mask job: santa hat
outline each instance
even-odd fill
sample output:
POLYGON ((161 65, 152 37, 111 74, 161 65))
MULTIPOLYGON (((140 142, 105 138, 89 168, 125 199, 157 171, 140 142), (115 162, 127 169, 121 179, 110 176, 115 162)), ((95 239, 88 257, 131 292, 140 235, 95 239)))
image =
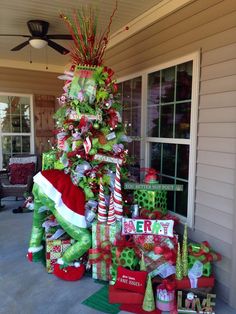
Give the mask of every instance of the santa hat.
POLYGON ((43 192, 55 203, 55 207, 60 215, 68 222, 78 227, 87 228, 85 217, 85 195, 83 190, 73 184, 69 175, 60 170, 50 169, 52 170, 45 170, 38 173, 34 176, 34 182, 38 184, 43 192))

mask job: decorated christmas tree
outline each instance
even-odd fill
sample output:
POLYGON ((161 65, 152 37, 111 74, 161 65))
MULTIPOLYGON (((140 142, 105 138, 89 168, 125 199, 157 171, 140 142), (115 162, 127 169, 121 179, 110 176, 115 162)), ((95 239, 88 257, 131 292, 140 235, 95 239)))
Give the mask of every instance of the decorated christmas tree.
POLYGON ((87 202, 93 200, 100 201, 100 209, 99 222, 105 221, 105 212, 108 208, 110 195, 113 195, 113 203, 116 218, 121 220, 123 209, 121 187, 121 179, 126 170, 123 166, 126 160, 127 154, 125 147, 127 140, 121 118, 121 106, 117 92, 118 88, 113 77, 113 71, 102 65, 104 52, 107 45, 112 20, 115 10, 112 15, 107 30, 98 35, 97 26, 97 19, 95 13, 90 9, 83 9, 71 18, 63 15, 61 16, 65 21, 74 40, 74 47, 71 52, 72 66, 61 78, 65 80, 64 93, 59 99, 60 107, 55 114, 56 123, 57 151, 57 167, 64 169, 65 173, 69 173, 74 184, 83 189, 87 202), (101 204, 99 189, 100 182, 102 182, 103 203, 101 204))

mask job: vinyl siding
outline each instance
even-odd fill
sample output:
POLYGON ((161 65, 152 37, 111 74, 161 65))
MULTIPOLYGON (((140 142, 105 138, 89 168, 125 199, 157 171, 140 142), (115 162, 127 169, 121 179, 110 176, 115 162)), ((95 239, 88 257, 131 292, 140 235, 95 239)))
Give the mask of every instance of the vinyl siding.
MULTIPOLYGON (((189 236, 192 240, 201 241, 208 240, 214 249, 223 255, 223 261, 215 264, 214 268, 218 283, 218 291, 225 299, 229 301, 232 265, 232 250, 235 208, 236 124, 236 1, 230 0, 197 0, 182 9, 150 26, 146 29, 107 51, 106 58, 106 63, 114 69, 117 77, 121 79, 129 75, 145 71, 150 68, 175 59, 196 51, 201 51, 201 71, 199 97, 196 185, 194 228, 189 231, 189 236)), ((232 300, 231 305, 236 305, 232 300)))

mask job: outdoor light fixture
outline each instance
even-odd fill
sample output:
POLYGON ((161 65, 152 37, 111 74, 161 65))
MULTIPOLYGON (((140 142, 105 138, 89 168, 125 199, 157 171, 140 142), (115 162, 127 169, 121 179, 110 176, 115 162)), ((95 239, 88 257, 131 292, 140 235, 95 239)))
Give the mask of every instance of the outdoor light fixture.
POLYGON ((33 39, 30 39, 29 42, 32 47, 38 49, 44 48, 47 44, 47 41, 46 41, 42 39, 37 38, 33 39))

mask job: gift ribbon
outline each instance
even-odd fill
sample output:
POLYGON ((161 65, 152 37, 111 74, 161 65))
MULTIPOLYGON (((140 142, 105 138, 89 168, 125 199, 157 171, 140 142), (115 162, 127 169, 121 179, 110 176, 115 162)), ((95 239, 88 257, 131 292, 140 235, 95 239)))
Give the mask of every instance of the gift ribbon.
POLYGON ((154 249, 154 253, 158 255, 163 255, 166 261, 167 261, 172 264, 174 264, 176 260, 176 250, 172 249, 168 248, 170 247, 165 246, 159 247, 161 246, 156 246, 154 249))
POLYGON ((159 286, 159 288, 164 289, 168 290, 166 291, 171 291, 175 290, 176 286, 176 282, 174 280, 164 279, 163 278, 161 286, 159 286))
POLYGON ((123 236, 118 239, 116 239, 114 245, 116 248, 116 258, 119 265, 119 259, 122 252, 124 248, 133 248, 135 252, 137 248, 134 242, 133 243, 133 238, 131 237, 127 240, 125 236, 123 236))
POLYGON ((215 252, 211 249, 210 244, 206 241, 204 241, 200 244, 196 243, 190 243, 188 249, 189 254, 197 258, 198 258, 202 256, 204 257, 204 259, 200 261, 204 264, 208 262, 220 261, 222 258, 221 254, 215 252))
POLYGON ((93 249, 89 249, 89 261, 91 264, 95 264, 99 262, 99 261, 103 261, 107 264, 110 265, 112 261, 111 248, 112 245, 110 241, 103 241, 101 244, 101 246, 93 249))

